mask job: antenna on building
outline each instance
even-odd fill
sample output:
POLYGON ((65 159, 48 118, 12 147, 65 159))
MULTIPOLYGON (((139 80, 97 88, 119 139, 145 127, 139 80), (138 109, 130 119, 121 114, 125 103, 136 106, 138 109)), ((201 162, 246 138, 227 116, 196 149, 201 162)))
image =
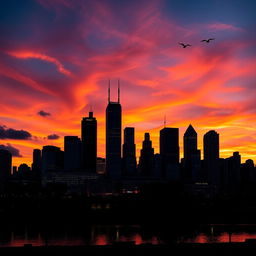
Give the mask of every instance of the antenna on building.
POLYGON ((110 80, 109 78, 108 87, 108 104, 110 101, 110 80))
POLYGON ((164 115, 164 129, 166 126, 166 115, 164 115))
POLYGON ((120 103, 120 79, 118 79, 118 103, 120 103))

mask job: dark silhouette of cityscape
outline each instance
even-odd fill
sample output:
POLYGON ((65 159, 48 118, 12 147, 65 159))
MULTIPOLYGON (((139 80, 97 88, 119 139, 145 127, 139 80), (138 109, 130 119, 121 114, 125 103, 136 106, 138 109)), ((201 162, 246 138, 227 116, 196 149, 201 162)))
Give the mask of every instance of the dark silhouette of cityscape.
POLYGON ((122 109, 120 101, 120 88, 118 80, 118 101, 112 101, 110 97, 110 83, 108 90, 108 104, 106 110, 106 159, 97 157, 97 119, 93 116, 93 112, 89 112, 89 116, 81 119, 81 139, 77 136, 64 136, 64 151, 55 146, 43 146, 42 150, 34 148, 33 155, 33 162, 31 168, 26 164, 22 164, 18 167, 12 167, 12 154, 6 150, 0 149, 0 190, 2 194, 9 193, 19 193, 26 187, 35 188, 42 191, 46 189, 56 192, 84 195, 88 196, 93 195, 119 194, 128 193, 140 193, 141 188, 146 184, 182 184, 184 192, 207 197, 213 197, 220 194, 235 194, 243 188, 248 188, 256 184, 256 171, 253 161, 249 159, 241 165, 241 157, 238 151, 228 158, 224 159, 219 157, 219 134, 213 130, 207 132, 203 138, 203 160, 197 145, 197 133, 191 123, 183 135, 184 157, 180 160, 179 135, 179 128, 164 127, 160 132, 160 153, 155 155, 149 133, 145 133, 138 164, 136 160, 135 127, 124 127, 124 141, 122 146, 122 109))

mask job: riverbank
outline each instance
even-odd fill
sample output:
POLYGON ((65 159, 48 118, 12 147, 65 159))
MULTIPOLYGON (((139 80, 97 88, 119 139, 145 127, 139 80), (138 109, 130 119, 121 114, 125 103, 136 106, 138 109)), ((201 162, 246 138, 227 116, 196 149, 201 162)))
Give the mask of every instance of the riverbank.
POLYGON ((189 244, 179 244, 157 245, 148 244, 136 245, 133 243, 119 243, 111 245, 99 246, 48 246, 40 247, 32 246, 28 244, 21 247, 10 247, 0 248, 0 255, 12 255, 16 254, 29 256, 32 255, 46 255, 50 254, 59 255, 73 255, 71 256, 80 255, 113 255, 111 256, 119 255, 126 256, 134 255, 132 256, 141 255, 173 255, 216 255, 218 254, 223 255, 234 255, 232 254, 250 255, 256 248, 256 240, 248 240, 247 242, 241 243, 224 243, 202 244, 197 243, 189 244))

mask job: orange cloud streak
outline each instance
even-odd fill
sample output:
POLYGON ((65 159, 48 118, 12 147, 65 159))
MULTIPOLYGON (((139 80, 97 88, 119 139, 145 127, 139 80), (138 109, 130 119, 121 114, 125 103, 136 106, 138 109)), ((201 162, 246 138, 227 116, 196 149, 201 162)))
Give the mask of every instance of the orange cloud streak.
POLYGON ((56 66, 59 72, 65 75, 70 76, 71 76, 71 72, 69 70, 65 69, 61 62, 54 58, 41 53, 32 52, 28 51, 10 51, 6 53, 9 54, 11 56, 16 58, 27 59, 33 58, 38 59, 52 63, 56 66))

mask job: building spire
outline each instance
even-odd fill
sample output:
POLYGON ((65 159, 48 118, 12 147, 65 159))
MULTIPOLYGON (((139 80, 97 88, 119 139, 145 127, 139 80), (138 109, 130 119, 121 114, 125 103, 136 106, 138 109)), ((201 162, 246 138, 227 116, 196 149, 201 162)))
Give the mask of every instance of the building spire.
POLYGON ((120 79, 118 79, 118 103, 120 103, 120 79))
POLYGON ((109 78, 108 85, 108 104, 110 101, 110 80, 109 78))
POLYGON ((164 115, 164 129, 166 126, 166 115, 164 115))
POLYGON ((89 112, 93 112, 93 108, 91 104, 90 105, 89 112))

